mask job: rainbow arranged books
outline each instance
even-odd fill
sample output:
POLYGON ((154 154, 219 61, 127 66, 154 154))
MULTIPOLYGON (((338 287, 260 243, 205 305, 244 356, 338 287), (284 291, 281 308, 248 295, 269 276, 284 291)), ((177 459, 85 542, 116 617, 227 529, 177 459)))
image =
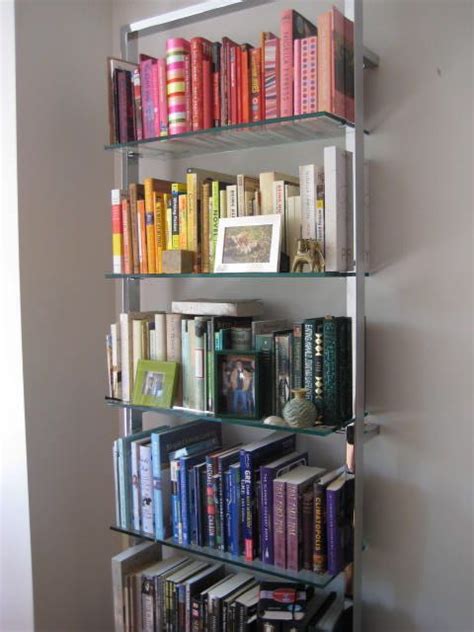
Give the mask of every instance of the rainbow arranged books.
POLYGON ((264 120, 269 120, 320 111, 328 112, 348 121, 354 121, 353 23, 333 8, 324 14, 307 19, 294 10, 283 10, 280 20, 280 33, 261 32, 258 45, 235 42, 226 37, 214 42, 199 36, 189 39, 174 37, 167 39, 162 58, 141 54, 138 65, 113 58, 108 59, 110 132, 110 144, 130 142, 264 120))

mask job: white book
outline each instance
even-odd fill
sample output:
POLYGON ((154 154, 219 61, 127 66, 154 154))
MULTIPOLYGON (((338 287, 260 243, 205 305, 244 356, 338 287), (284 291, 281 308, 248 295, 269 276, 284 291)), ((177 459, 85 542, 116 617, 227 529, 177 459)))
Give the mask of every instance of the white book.
POLYGON ((155 346, 154 351, 155 359, 159 361, 167 361, 166 342, 166 313, 155 313, 155 346))
POLYGON ((156 332, 154 327, 149 329, 149 359, 155 361, 157 360, 156 353, 156 332))
POLYGON ((288 196, 287 223, 287 241, 288 255, 290 259, 290 268, 297 253, 297 240, 301 238, 301 215, 300 196, 288 196))
MULTIPOLYGON (((290 222, 289 213, 289 202, 290 198, 294 198, 295 196, 299 196, 299 186, 290 184, 284 184, 284 224, 285 228, 283 234, 282 249, 288 256, 291 246, 289 240, 289 220, 290 222)), ((294 208, 294 203, 293 201, 291 214, 292 216, 292 225, 295 221, 294 216, 295 215, 294 208)), ((293 226, 295 230, 301 228, 299 227, 293 226)), ((292 245, 296 249, 296 243, 292 245)), ((290 267, 292 261, 290 258, 290 267)))
POLYGON ((220 218, 226 218, 227 216, 227 193, 225 189, 223 189, 219 191, 219 214, 220 218))
POLYGON ((112 352, 112 397, 118 399, 122 399, 121 369, 121 348, 120 323, 111 323, 110 329, 112 352))
POLYGON ((346 151, 334 146, 324 148, 325 208, 325 271, 345 271, 347 267, 346 242, 347 223, 346 158, 346 151))
POLYGON ((316 186, 316 215, 315 219, 316 223, 316 238, 319 244, 324 257, 325 251, 325 203, 324 180, 324 167, 317 167, 316 186))
POLYGON ((317 195, 318 167, 313 164, 308 165, 303 165, 299 166, 300 185, 301 209, 302 237, 306 239, 316 239, 316 205, 317 195))
POLYGON ((263 302, 259 299, 194 299, 192 300, 181 300, 172 302, 172 310, 177 314, 212 316, 231 316, 236 317, 247 316, 260 316, 263 312, 263 302))
POLYGON ((114 397, 113 380, 112 365, 113 367, 112 358, 112 341, 111 334, 106 334, 105 338, 106 344, 107 373, 108 397, 112 398, 114 397))
POLYGON ((227 217, 234 218, 238 217, 237 191, 237 185, 229 185, 226 187, 227 195, 227 217))
POLYGON ((263 172, 259 174, 259 186, 260 192, 259 196, 260 210, 260 214, 273 214, 273 191, 272 187, 274 181, 280 180, 290 184, 298 185, 299 181, 299 178, 294 176, 277 172, 263 172))
POLYGON ((149 436, 148 437, 131 442, 130 447, 130 468, 132 492, 132 523, 135 530, 140 531, 141 527, 141 500, 140 477, 140 454, 139 450, 140 446, 150 442, 149 436))
MULTIPOLYGON (((141 359, 146 359, 145 350, 143 346, 143 319, 137 319, 139 320, 134 319, 132 322, 132 334, 133 340, 132 344, 133 366, 133 381, 135 382, 136 375, 137 371, 138 361, 141 359)), ((133 389, 131 394, 133 397, 133 389)))
POLYGON ((147 564, 160 558, 161 554, 161 545, 157 543, 145 542, 130 548, 113 557, 111 561, 113 590, 115 632, 125 632, 125 581, 128 574, 137 570, 147 564))
POLYGON ((148 443, 139 446, 139 466, 140 486, 141 508, 141 520, 142 532, 147 534, 154 535, 154 531, 153 492, 152 460, 151 453, 151 443, 149 440, 148 443))
POLYGON ((113 446, 113 466, 114 480, 115 502, 115 524, 120 526, 120 500, 119 483, 118 464, 118 460, 117 441, 114 441, 113 446))

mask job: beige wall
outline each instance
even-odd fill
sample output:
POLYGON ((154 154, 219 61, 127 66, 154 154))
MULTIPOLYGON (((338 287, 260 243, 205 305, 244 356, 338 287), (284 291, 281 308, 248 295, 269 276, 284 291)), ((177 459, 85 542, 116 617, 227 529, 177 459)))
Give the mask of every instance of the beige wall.
POLYGON ((36 1, 17 0, 16 7, 18 116, 18 158, 22 303, 27 435, 35 616, 35 630, 49 632, 92 632, 112 629, 110 566, 113 541, 107 528, 113 517, 111 446, 116 423, 102 403, 105 391, 104 338, 106 328, 113 316, 113 287, 102 278, 110 263, 110 195, 113 161, 102 149, 106 134, 106 103, 105 58, 111 46, 111 11, 108 3, 82 0, 36 1))

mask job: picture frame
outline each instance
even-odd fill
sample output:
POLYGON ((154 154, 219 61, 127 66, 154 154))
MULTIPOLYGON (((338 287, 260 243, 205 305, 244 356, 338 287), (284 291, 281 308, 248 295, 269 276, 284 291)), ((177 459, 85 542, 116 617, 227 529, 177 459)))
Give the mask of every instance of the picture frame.
POLYGON ((259 382, 260 374, 260 353, 255 351, 242 351, 229 350, 215 352, 215 412, 217 416, 253 420, 261 419, 260 386, 259 382))
POLYGON ((139 360, 138 362, 132 399, 132 403, 138 405, 165 408, 170 408, 173 406, 176 390, 178 371, 178 363, 172 362, 149 360, 139 360))
POLYGON ((214 272, 236 272, 279 272, 280 264, 282 229, 282 216, 278 214, 264 215, 219 219, 218 232, 215 257, 214 272))

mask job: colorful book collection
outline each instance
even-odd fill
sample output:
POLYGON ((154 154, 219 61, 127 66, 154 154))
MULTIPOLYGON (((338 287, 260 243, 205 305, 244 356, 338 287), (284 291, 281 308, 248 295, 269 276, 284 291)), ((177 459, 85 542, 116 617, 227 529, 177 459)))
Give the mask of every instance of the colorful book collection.
POLYGON ((263 308, 262 302, 257 300, 216 302, 202 300, 174 301, 172 305, 173 313, 155 312, 139 312, 121 313, 118 322, 112 324, 106 338, 109 390, 109 398, 131 402, 139 359, 176 362, 180 365, 177 393, 174 403, 185 408, 201 412, 218 413, 215 374, 217 370, 216 353, 224 351, 248 352, 257 350, 259 361, 259 380, 255 387, 261 395, 260 417, 275 415, 282 416, 285 405, 291 398, 292 389, 305 388, 307 397, 316 405, 317 421, 329 425, 342 426, 352 418, 352 335, 350 318, 328 316, 293 322, 287 319, 271 320, 258 320, 263 308))
POLYGON ((344 466, 331 472, 308 464, 308 453, 296 450, 296 434, 272 433, 253 443, 222 447, 221 425, 209 420, 197 420, 173 427, 163 426, 117 439, 113 446, 116 501, 116 522, 121 529, 136 531, 159 540, 170 538, 180 545, 207 547, 236 556, 243 556, 248 563, 258 559, 267 564, 297 572, 303 569, 334 575, 340 572, 352 561, 353 541, 354 476, 344 466))
POLYGON ((157 58, 141 53, 138 65, 109 58, 110 144, 122 143, 207 129, 322 111, 331 113, 351 123, 354 119, 353 23, 334 7, 312 22, 292 9, 281 12, 279 36, 269 32, 261 32, 258 46, 237 43, 224 36, 220 42, 212 42, 202 37, 194 37, 189 40, 178 37, 169 38, 166 42, 165 57, 157 58))
POLYGON ((267 581, 259 580, 245 572, 227 573, 224 564, 198 561, 182 555, 176 555, 161 561, 155 544, 145 543, 126 550, 112 559, 115 623, 115 632, 153 632, 157 631, 182 632, 253 632, 260 630, 267 632, 284 632, 304 630, 311 632, 329 632, 334 631, 344 615, 344 600, 334 592, 313 589, 300 583, 267 581))
POLYGON ((300 165, 298 176, 275 172, 263 172, 255 176, 242 174, 232 175, 192 168, 188 168, 184 182, 174 182, 153 178, 146 178, 143 184, 132 183, 126 192, 115 188, 111 192, 113 272, 121 274, 159 274, 163 272, 163 250, 187 250, 193 252, 193 272, 213 273, 219 222, 220 218, 234 218, 252 215, 280 214, 283 218, 282 252, 286 253, 292 263, 297 251, 297 240, 301 238, 317 240, 325 260, 325 271, 347 271, 353 269, 352 153, 333 146, 324 148, 323 165, 300 165))

